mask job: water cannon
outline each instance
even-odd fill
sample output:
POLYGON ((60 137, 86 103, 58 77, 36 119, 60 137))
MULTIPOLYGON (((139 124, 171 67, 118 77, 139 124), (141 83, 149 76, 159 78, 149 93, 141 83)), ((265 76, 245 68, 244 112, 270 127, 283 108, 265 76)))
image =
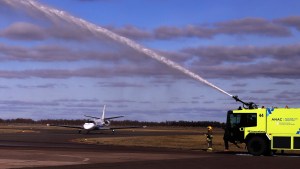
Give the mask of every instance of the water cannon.
POLYGON ((244 108, 247 109, 257 109, 258 107, 258 105, 253 102, 245 102, 238 98, 238 96, 232 96, 233 100, 234 98, 236 102, 241 102, 242 103, 244 108))

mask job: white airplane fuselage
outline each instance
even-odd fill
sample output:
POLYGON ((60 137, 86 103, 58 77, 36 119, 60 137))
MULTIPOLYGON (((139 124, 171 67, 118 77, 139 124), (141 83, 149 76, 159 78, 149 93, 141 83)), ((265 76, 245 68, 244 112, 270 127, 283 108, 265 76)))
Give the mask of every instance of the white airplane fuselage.
POLYGON ((91 121, 87 121, 89 122, 84 123, 83 128, 86 130, 98 130, 104 127, 108 127, 110 125, 110 121, 108 120, 98 119, 94 119, 91 121))

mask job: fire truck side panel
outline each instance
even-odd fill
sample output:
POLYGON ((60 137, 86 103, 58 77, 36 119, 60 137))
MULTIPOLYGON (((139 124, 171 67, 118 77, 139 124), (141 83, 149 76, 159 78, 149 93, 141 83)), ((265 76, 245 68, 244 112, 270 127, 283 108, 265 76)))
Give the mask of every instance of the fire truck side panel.
POLYGON ((296 109, 292 108, 288 109, 282 108, 278 108, 272 109, 268 108, 267 110, 266 108, 267 122, 267 133, 271 138, 271 149, 285 150, 296 149, 300 149, 300 109, 296 109))

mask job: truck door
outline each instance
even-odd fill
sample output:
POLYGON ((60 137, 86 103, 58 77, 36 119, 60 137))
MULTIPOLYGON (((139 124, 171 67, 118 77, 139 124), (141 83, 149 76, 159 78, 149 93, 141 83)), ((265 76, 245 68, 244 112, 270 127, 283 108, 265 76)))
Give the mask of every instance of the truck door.
POLYGON ((227 127, 226 127, 228 131, 227 130, 227 134, 225 130, 225 132, 227 135, 229 141, 233 142, 238 141, 243 142, 244 136, 244 131, 240 131, 241 123, 241 114, 238 114, 228 113, 227 118, 227 127))
POLYGON ((227 122, 224 137, 227 137, 228 140, 232 142, 238 141, 240 142, 244 142, 244 130, 240 130, 241 128, 255 126, 257 125, 257 114, 255 113, 234 113, 231 111, 229 111, 227 115, 227 122))

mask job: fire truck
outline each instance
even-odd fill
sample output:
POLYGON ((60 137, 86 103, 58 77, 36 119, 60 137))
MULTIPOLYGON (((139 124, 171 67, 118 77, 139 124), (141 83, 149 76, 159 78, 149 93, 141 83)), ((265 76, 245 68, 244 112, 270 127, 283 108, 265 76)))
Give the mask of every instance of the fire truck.
POLYGON ((258 108, 258 106, 252 102, 245 103, 236 96, 232 97, 237 101, 243 103, 243 106, 236 110, 232 110, 228 111, 224 139, 235 144, 238 143, 245 143, 249 153, 256 156, 263 155, 270 155, 278 150, 300 150, 300 108, 258 108))

